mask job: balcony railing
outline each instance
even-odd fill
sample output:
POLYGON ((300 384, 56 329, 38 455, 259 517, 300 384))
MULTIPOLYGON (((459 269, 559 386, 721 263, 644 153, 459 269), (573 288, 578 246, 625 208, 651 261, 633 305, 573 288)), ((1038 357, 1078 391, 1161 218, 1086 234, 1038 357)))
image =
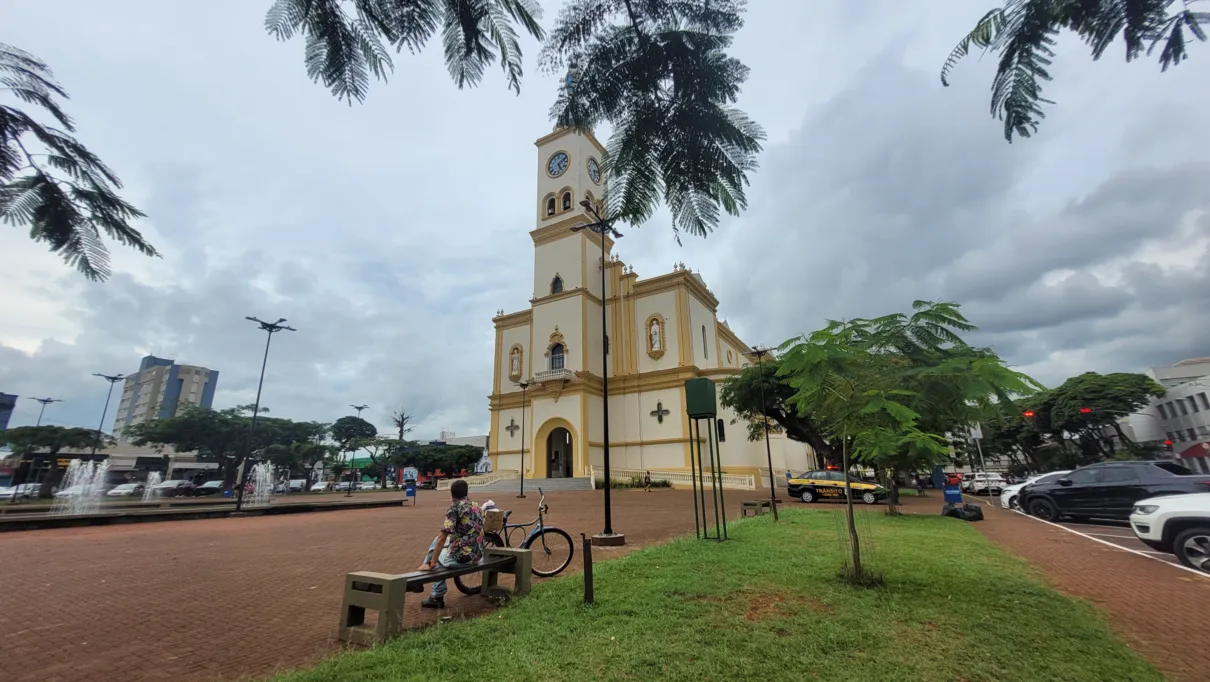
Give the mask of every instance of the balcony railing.
POLYGON ((569 381, 575 379, 575 373, 569 369, 563 368, 540 371, 534 375, 534 381, 541 383, 558 380, 569 381))

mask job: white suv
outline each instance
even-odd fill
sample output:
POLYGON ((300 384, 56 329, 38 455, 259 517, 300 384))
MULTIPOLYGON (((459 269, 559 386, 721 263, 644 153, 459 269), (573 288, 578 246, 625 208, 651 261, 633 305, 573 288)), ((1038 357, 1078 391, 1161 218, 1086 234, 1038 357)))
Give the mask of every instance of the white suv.
POLYGON ((972 474, 967 474, 963 480, 962 486, 967 492, 978 495, 979 494, 998 495, 1006 485, 1005 479, 998 473, 993 472, 991 473, 977 472, 972 474))
POLYGON ((1158 551, 1171 552, 1186 566, 1210 574, 1210 493, 1194 493, 1189 494, 1155 497, 1135 502, 1130 518, 1131 528, 1140 540, 1158 551))

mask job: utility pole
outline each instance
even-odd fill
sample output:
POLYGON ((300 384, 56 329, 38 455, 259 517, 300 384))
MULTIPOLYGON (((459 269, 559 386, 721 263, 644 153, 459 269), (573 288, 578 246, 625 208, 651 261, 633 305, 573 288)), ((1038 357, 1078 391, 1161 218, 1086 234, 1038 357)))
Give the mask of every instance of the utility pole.
POLYGON ((526 497, 524 493, 525 471, 526 422, 526 414, 527 410, 526 401, 526 392, 531 383, 529 380, 518 382, 515 384, 522 389, 522 433, 521 452, 520 456, 521 462, 521 474, 520 493, 516 498, 523 499, 526 497))
POLYGON ((255 404, 242 462, 242 468, 238 487, 235 512, 241 512, 245 488, 249 470, 248 463, 251 453, 254 434, 259 414, 259 407, 270 344, 273 334, 284 330, 298 331, 294 328, 281 324, 287 321, 286 318, 280 318, 277 322, 271 323, 263 321, 255 317, 246 317, 247 320, 257 323, 261 330, 267 331, 267 337, 255 404))
POLYGON ((91 450, 91 454, 95 454, 100 442, 102 435, 102 431, 112 393, 113 386, 116 382, 121 381, 125 378, 123 374, 111 375, 105 375, 98 373, 94 373, 94 376, 101 377, 109 382, 109 387, 103 413, 97 430, 97 434, 91 450))
MULTIPOLYGON (((36 426, 40 426, 46 406, 49 404, 57 402, 64 402, 63 400, 50 398, 31 398, 41 404, 39 415, 36 426)), ((103 424, 104 415, 101 419, 103 424)))

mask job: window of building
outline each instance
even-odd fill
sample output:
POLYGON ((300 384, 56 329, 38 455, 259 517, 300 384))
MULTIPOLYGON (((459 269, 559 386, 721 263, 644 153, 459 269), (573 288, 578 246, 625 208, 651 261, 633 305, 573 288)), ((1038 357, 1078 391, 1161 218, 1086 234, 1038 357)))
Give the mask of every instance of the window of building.
POLYGON ((1210 410, 1210 400, 1208 400, 1206 392, 1202 392, 1197 395, 1203 409, 1210 410))
POLYGON ((546 214, 548 217, 556 214, 556 201, 554 197, 549 197, 546 202, 546 214))
POLYGON ((1170 418, 1174 418, 1178 415, 1174 405, 1171 401, 1166 404, 1168 412, 1170 418))
POLYGON ((1194 428, 1188 428, 1186 432, 1190 441, 1197 441, 1197 436, 1196 432, 1194 428))
POLYGON ((562 344, 556 344, 550 348, 550 370, 559 370, 565 368, 564 348, 562 344))
POLYGON ((1170 440, 1174 440, 1174 436, 1173 432, 1166 432, 1165 435, 1167 440, 1172 441, 1170 440))
POLYGON ((562 196, 562 210, 566 211, 571 209, 572 205, 572 195, 570 191, 566 191, 562 196))
POLYGON ((1184 416, 1188 415, 1187 409, 1183 400, 1178 400, 1176 404, 1179 409, 1181 415, 1184 416))
POLYGON ((1169 416, 1163 404, 1158 404, 1158 408, 1161 419, 1168 419, 1169 416))
POLYGON ((1175 437, 1175 441, 1180 443, 1185 441, 1184 433, 1181 431, 1177 431, 1173 434, 1175 437))
POLYGON ((1195 397, 1191 396, 1187 398, 1190 408, 1194 414, 1200 411, 1195 397))
POLYGON ((708 360, 708 346, 707 342, 706 329, 705 325, 701 325, 701 332, 703 348, 704 357, 708 360))
POLYGON ((559 275, 556 275, 551 282, 550 289, 550 294, 557 294, 563 292, 564 288, 563 281, 559 275))

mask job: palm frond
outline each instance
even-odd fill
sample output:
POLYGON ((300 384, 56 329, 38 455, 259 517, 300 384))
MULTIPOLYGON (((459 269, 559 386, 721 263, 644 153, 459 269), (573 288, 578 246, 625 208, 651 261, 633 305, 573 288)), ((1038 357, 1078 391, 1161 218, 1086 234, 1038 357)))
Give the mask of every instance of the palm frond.
POLYGON ((985 14, 976 24, 974 28, 955 46, 946 60, 940 73, 940 78, 943 85, 949 87, 948 75, 960 60, 968 55, 972 46, 985 50, 992 46, 1003 30, 1006 20, 1005 9, 993 9, 985 14))

